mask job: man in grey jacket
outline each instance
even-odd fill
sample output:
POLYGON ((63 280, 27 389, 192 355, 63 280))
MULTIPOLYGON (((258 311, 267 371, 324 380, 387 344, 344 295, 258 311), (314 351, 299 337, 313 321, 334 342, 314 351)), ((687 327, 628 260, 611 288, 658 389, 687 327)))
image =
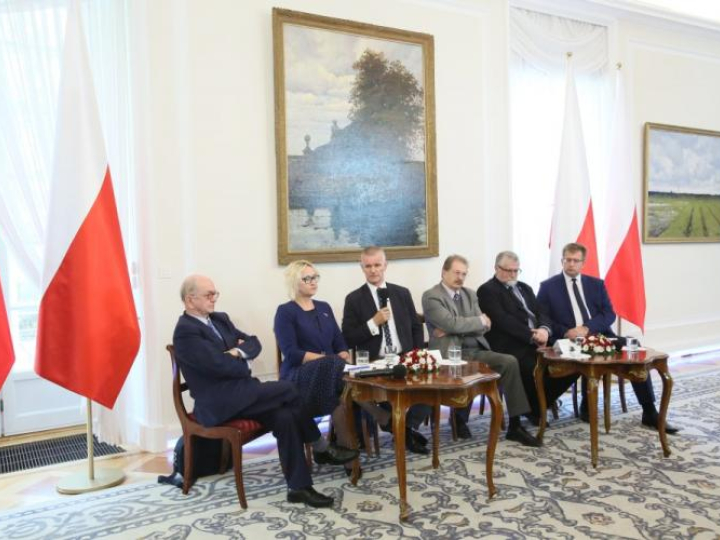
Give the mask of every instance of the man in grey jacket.
MULTIPOLYGON (((510 419, 506 438, 528 446, 539 447, 542 443, 520 424, 520 416, 531 411, 522 383, 519 366, 516 358, 510 355, 492 352, 484 334, 491 328, 491 321, 479 308, 475 292, 463 286, 468 272, 468 261, 460 255, 451 255, 446 259, 442 269, 441 282, 423 294, 422 303, 424 314, 430 337, 430 348, 440 350, 443 357, 447 357, 448 348, 452 345, 461 346, 463 359, 470 361, 479 361, 487 364, 501 376, 500 380, 504 393, 510 419)), ((470 438, 471 434, 467 424, 470 410, 470 405, 464 409, 454 409, 458 436, 462 438, 470 438)))

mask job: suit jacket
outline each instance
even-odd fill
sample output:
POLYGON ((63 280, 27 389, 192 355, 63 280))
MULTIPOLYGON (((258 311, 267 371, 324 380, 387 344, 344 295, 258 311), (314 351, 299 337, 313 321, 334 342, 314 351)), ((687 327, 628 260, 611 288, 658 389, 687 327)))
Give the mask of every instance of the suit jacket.
POLYGON ((315 313, 304 311, 294 300, 279 306, 275 315, 274 330, 278 345, 284 357, 280 367, 280 379, 295 381, 296 373, 301 366, 306 352, 310 352, 327 355, 333 355, 349 349, 338 326, 332 310, 329 304, 318 300, 314 300, 315 313))
POLYGON ((218 425, 242 414, 242 411, 257 400, 261 381, 252 377, 250 369, 245 359, 225 354, 225 351, 237 346, 238 338, 247 341, 238 348, 249 354, 249 359, 256 357, 262 349, 256 337, 247 335, 236 328, 226 313, 216 312, 210 314, 210 318, 223 339, 219 338, 211 328, 196 318, 186 314, 181 315, 174 330, 173 341, 177 362, 190 390, 191 396, 195 399, 194 412, 197 419, 204 426, 218 425))
POLYGON ((434 349, 439 349, 445 358, 447 354, 447 350, 450 345, 457 345, 462 346, 465 338, 474 338, 480 348, 490 350, 490 346, 484 336, 488 328, 484 325, 479 317, 482 313, 479 307, 475 292, 465 287, 458 291, 463 299, 470 307, 469 315, 460 315, 455 301, 450 297, 444 287, 439 283, 424 293, 422 299, 422 304, 429 335, 429 348, 434 349), (446 332, 445 336, 441 338, 433 337, 433 331, 436 327, 446 332))
MULTIPOLYGON (((536 347, 532 340, 532 332, 528 324, 528 315, 521 302, 509 288, 495 277, 493 277, 477 289, 478 302, 482 309, 490 318, 492 322, 491 329, 484 335, 494 351, 510 354, 522 359, 526 355, 534 356, 536 347)), ((523 297, 528 308, 536 317, 536 327, 545 327, 552 330, 552 322, 543 306, 539 304, 531 287, 523 282, 518 282, 517 287, 523 297)))
MULTIPOLYGON (((568 330, 575 327, 576 323, 569 294, 566 285, 564 275, 561 273, 542 282, 538 294, 538 302, 544 306, 553 322, 552 330, 553 334, 552 341, 562 338, 568 330)), ((583 275, 581 281, 588 313, 591 318, 587 325, 591 334, 601 333, 608 336, 616 336, 611 328, 616 317, 603 280, 589 276, 583 275)))
MULTIPOLYGON (((349 347, 368 350, 371 360, 377 359, 384 338, 382 327, 378 335, 372 335, 366 322, 376 314, 377 308, 368 284, 364 285, 347 295, 345 300, 342 324, 342 332, 349 347)), ((387 286, 394 323, 400 341, 399 348, 404 353, 416 348, 422 348, 424 344, 424 338, 422 325, 419 320, 410 291, 404 287, 388 283, 387 286)))

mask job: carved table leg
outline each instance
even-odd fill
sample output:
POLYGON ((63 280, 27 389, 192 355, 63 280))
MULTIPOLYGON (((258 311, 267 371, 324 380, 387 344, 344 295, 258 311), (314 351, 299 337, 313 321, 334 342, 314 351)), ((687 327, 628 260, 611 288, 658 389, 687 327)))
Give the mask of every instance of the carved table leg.
POLYGON ((543 362, 538 358, 534 372, 534 376, 537 394, 538 396, 540 417, 539 420, 539 428, 536 437, 541 442, 543 441, 543 437, 547 422, 547 406, 546 397, 544 389, 544 375, 545 367, 543 362))
POLYGON ((439 396, 437 396, 433 407, 432 430, 432 440, 433 452, 432 465, 436 470, 439 466, 439 439, 440 417, 440 407, 439 396))
POLYGON ((664 457, 669 457, 671 453, 667 440, 667 436, 665 431, 667 415, 671 393, 673 385, 673 380, 668 370, 666 361, 656 363, 655 367, 662 378, 663 388, 658 423, 658 430, 664 457))
POLYGON ((611 381, 612 377, 610 373, 606 373, 603 377, 603 394, 604 424, 606 433, 609 433, 610 429, 610 405, 611 385, 611 381))
POLYGON ((406 406, 403 392, 393 392, 390 396, 392 400, 392 421, 396 460, 396 467, 398 475, 398 481, 400 497, 400 520, 404 520, 408 518, 410 508, 407 501, 406 465, 405 442, 405 420, 406 406))
POLYGON ((591 441, 591 461, 593 468, 597 467, 598 455, 598 412, 597 408, 598 394, 598 378, 595 376, 588 376, 588 391, 590 431, 591 441))
POLYGON ((496 380, 492 382, 492 390, 487 394, 491 405, 492 416, 491 425, 491 429, 488 442, 486 462, 486 474, 489 496, 491 499, 496 493, 496 489, 493 480, 492 472, 495 452, 499 435, 501 422, 504 414, 502 403, 500 399, 496 380))
MULTIPOLYGON (((342 395, 341 400, 344 405, 346 422, 349 436, 353 449, 357 449, 357 439, 354 419, 353 404, 351 385, 346 384, 342 395)), ((352 485, 356 485, 360 474, 360 461, 358 456, 353 462, 351 481, 352 485)))

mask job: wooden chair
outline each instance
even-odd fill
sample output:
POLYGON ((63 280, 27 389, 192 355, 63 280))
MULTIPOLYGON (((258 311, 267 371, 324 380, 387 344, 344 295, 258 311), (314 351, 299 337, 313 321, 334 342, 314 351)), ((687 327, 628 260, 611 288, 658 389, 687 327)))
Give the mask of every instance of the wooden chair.
POLYGON ((185 450, 184 457, 183 494, 187 494, 195 479, 193 475, 193 441, 195 437, 202 437, 210 439, 224 439, 220 470, 221 474, 225 472, 228 459, 228 450, 231 450, 237 492, 240 505, 244 510, 248 507, 245 495, 242 472, 242 445, 255 439, 269 432, 264 427, 254 420, 236 419, 214 427, 204 427, 196 421, 193 413, 188 413, 183 400, 182 393, 188 390, 187 383, 181 381, 181 375, 176 360, 173 346, 168 344, 167 349, 171 358, 173 378, 173 397, 175 409, 181 424, 183 433, 185 450))

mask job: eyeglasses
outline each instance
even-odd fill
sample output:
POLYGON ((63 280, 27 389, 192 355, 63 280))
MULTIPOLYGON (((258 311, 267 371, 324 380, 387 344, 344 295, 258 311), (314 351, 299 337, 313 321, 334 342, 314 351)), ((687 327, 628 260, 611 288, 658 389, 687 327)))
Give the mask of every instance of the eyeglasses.
POLYGON ((574 258, 563 258, 562 261, 569 264, 576 264, 583 263, 584 261, 584 259, 574 258))
POLYGON ((193 295, 195 296, 204 298, 208 300, 216 299, 219 297, 220 293, 219 291, 207 291, 209 292, 198 295, 193 295))
POLYGON ((505 268, 501 266, 497 266, 497 268, 505 272, 518 275, 522 273, 522 269, 519 268, 515 269, 511 269, 505 268))
POLYGON ((302 277, 300 280, 306 284, 310 284, 314 282, 316 283, 319 282, 320 278, 320 274, 316 274, 314 275, 310 275, 302 277))

